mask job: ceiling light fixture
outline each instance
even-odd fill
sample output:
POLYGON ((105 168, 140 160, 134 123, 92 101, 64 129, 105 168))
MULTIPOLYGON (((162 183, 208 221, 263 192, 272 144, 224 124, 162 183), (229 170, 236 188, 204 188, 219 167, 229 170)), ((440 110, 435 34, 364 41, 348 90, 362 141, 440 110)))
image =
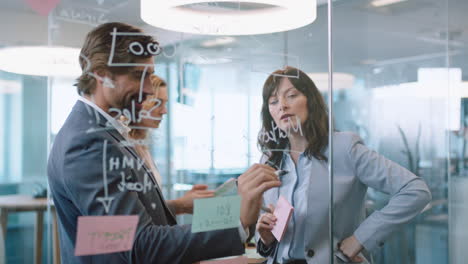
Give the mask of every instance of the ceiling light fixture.
POLYGON ((261 34, 285 31, 295 29, 310 24, 316 19, 317 5, 316 0, 246 0, 242 1, 226 0, 209 1, 205 0, 141 0, 141 9, 140 13, 142 20, 151 25, 168 30, 195 34, 218 35, 248 35, 261 34), (264 5, 268 6, 264 8, 245 10, 238 9, 232 10, 218 9, 214 8, 203 10, 191 8, 189 5, 205 3, 219 3, 222 2, 250 3, 264 5))
POLYGON ((76 77, 81 74, 81 69, 78 61, 80 50, 76 48, 57 46, 23 46, 19 47, 14 47, 0 48, 0 70, 20 74, 40 76, 53 76, 76 77))
MULTIPOLYGON (((333 73, 333 89, 336 90, 340 90, 349 89, 353 87, 355 80, 355 76, 351 74, 345 73, 340 73, 336 72, 338 73, 333 73)), ((317 87, 319 91, 323 92, 327 92, 328 90, 328 73, 307 73, 307 74, 313 81, 317 87)))
POLYGON ((389 5, 398 3, 408 1, 406 0, 375 0, 371 2, 371 5, 375 7, 381 7, 389 5))

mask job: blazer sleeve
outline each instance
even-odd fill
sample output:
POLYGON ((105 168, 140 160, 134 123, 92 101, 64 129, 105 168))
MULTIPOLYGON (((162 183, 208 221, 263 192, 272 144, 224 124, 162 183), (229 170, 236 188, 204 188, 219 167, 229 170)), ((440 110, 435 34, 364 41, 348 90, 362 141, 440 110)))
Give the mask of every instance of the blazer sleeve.
POLYGON ((258 239, 257 242, 257 252, 263 257, 273 257, 276 249, 277 247, 277 241, 275 240, 270 246, 266 246, 261 240, 262 239, 258 239))
MULTIPOLYGON (((112 198, 108 213, 105 212, 103 204, 96 199, 104 196, 103 172, 103 162, 107 162, 103 157, 104 150, 108 159, 112 157, 122 157, 122 153, 115 144, 105 144, 102 136, 90 136, 84 137, 82 136, 73 141, 80 142, 69 148, 64 157, 64 181, 67 191, 81 215, 138 215, 139 219, 133 247, 130 251, 117 253, 128 263, 191 263, 201 260, 243 254, 244 250, 237 228, 209 232, 191 233, 191 225, 175 226, 169 226, 155 225, 145 207, 140 200, 137 192, 125 190, 121 191, 118 187, 121 180, 121 173, 136 173, 132 170, 112 170, 108 168, 106 172, 107 178, 108 197, 112 198)), ((72 237, 73 243, 77 242, 76 237, 72 237)))
POLYGON ((419 214, 422 210, 431 200, 431 194, 426 184, 422 178, 415 175, 401 166, 385 158, 381 155, 366 147, 358 136, 353 135, 348 153, 355 175, 359 178, 361 182, 370 187, 385 193, 391 195, 391 198, 386 206, 380 210, 374 212, 355 230, 354 235, 367 250, 372 250, 377 247, 383 245, 383 241, 392 233, 419 214))
POLYGON ((265 258, 269 257, 273 257, 277 248, 277 245, 278 243, 276 239, 274 241, 271 245, 267 246, 263 243, 258 232, 258 231, 255 230, 255 235, 256 247, 258 254, 265 258))

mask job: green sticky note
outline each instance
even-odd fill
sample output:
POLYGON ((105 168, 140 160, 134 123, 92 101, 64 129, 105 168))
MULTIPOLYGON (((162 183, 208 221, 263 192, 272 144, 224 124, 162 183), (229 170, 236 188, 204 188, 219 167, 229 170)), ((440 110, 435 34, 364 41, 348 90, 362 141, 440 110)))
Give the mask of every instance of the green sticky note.
POLYGON ((237 195, 238 191, 237 190, 237 180, 234 178, 230 178, 229 180, 224 183, 215 190, 215 196, 224 196, 237 195))
POLYGON ((210 198, 198 199, 194 200, 194 212, 192 220, 192 233, 223 229, 234 228, 239 226, 240 216, 240 207, 241 197, 237 195, 233 196, 227 196, 210 198))

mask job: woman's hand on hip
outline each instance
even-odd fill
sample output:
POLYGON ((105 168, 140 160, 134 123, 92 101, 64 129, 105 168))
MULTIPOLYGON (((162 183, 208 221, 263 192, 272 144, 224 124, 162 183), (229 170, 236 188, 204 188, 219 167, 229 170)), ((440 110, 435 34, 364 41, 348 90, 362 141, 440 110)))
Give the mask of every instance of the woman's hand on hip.
POLYGON ((352 262, 356 262, 359 263, 364 261, 364 259, 357 255, 362 251, 363 247, 354 235, 345 239, 338 244, 340 251, 349 258, 352 262))

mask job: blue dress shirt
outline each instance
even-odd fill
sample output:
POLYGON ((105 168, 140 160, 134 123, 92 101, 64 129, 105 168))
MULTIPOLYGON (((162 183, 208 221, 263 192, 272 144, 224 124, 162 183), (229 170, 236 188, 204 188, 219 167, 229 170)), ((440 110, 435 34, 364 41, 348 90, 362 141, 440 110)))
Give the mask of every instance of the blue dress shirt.
POLYGON ((287 199, 294 208, 293 214, 289 222, 283 238, 279 243, 277 259, 278 263, 284 263, 288 260, 297 259, 305 259, 305 250, 304 240, 306 226, 305 221, 307 214, 307 206, 308 202, 307 197, 307 193, 309 182, 312 173, 310 169, 310 160, 306 157, 304 153, 301 153, 296 164, 295 165, 290 153, 284 153, 280 168, 289 172, 282 177, 282 185, 279 189, 279 193, 287 199))

